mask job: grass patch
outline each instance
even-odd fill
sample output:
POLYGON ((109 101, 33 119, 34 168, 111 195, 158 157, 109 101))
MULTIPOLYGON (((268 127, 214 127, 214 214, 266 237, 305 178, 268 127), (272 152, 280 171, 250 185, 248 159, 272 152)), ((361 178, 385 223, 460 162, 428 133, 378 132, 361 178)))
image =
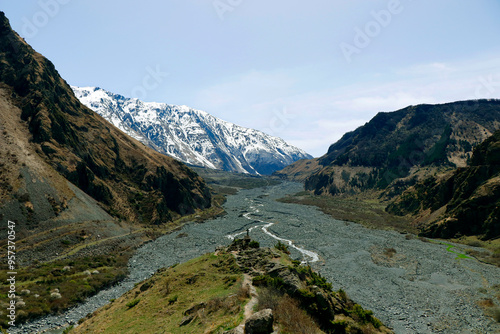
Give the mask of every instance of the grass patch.
POLYGON ((466 245, 472 247, 479 248, 483 248, 483 250, 470 248, 466 250, 467 255, 473 257, 482 262, 494 265, 500 267, 500 239, 486 240, 487 241, 481 240, 476 236, 463 236, 456 239, 450 239, 452 242, 466 245))
MULTIPOLYGON (((16 323, 20 323, 49 314, 60 312, 85 299, 95 294, 102 289, 111 286, 126 277, 126 267, 128 260, 128 255, 113 255, 109 256, 101 256, 87 257, 76 260, 63 260, 40 264, 18 269, 16 279, 17 294, 24 300, 24 306, 18 308, 16 323)), ((2 291, 7 291, 6 270, 0 272, 1 287, 2 291)), ((0 303, 8 303, 7 294, 0 294, 0 303)), ((7 327, 7 320, 0 317, 0 326, 7 327)))
POLYGON ((229 254, 207 254, 199 258, 160 271, 151 278, 136 287, 109 305, 95 312, 93 316, 86 320, 70 333, 87 333, 91 332, 110 333, 156 333, 160 327, 163 332, 175 334, 179 333, 199 333, 223 331, 233 328, 241 322, 243 315, 242 305, 249 298, 247 292, 242 291, 243 278, 233 256, 229 254), (148 289, 140 289, 148 283, 148 289), (128 307, 132 303, 136 305, 128 307))
POLYGON ((451 244, 445 243, 441 243, 447 246, 446 251, 457 255, 456 259, 472 259, 472 258, 462 253, 458 252, 454 250, 455 246, 451 244))

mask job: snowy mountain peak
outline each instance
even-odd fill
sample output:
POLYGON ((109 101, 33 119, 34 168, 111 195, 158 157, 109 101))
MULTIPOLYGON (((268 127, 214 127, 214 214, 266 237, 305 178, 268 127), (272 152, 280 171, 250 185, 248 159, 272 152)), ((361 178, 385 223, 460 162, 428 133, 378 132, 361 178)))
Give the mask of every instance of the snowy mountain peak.
POLYGON ((239 126, 219 119, 202 110, 196 110, 184 105, 179 106, 153 102, 144 102, 138 99, 130 99, 97 87, 72 87, 74 93, 82 103, 99 114, 122 131, 158 151, 189 164, 230 171, 254 174, 270 174, 298 160, 312 158, 306 152, 290 145, 280 138, 267 135, 259 131, 239 126))

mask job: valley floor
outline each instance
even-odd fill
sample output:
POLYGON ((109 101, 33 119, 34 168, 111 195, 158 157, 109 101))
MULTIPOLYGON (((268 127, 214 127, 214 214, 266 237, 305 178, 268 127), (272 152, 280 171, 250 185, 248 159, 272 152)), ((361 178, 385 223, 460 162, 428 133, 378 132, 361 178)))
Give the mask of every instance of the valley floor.
MULTIPOLYGON (((44 318, 44 323, 32 324, 32 329, 48 328, 77 320, 120 295, 161 268, 184 262, 205 253, 214 251, 217 246, 230 244, 231 240, 227 237, 253 228, 250 236, 264 246, 274 246, 277 240, 263 229, 264 223, 275 223, 267 229, 272 235, 293 241, 295 246, 319 254, 319 260, 310 264, 332 283, 335 290, 342 288, 354 300, 365 308, 373 310, 375 316, 397 333, 495 333, 500 331, 500 324, 493 317, 500 303, 500 268, 484 264, 472 258, 459 255, 464 253, 463 247, 456 244, 447 245, 423 241, 410 234, 366 228, 359 224, 335 220, 315 207, 276 202, 279 198, 301 191, 301 184, 285 183, 275 186, 241 191, 236 195, 229 197, 225 205, 226 216, 204 222, 187 224, 181 230, 162 237, 140 248, 129 262, 130 276, 117 286, 101 293, 84 304, 58 317, 44 318)), ((311 262, 315 260, 291 247, 292 257, 311 262)))

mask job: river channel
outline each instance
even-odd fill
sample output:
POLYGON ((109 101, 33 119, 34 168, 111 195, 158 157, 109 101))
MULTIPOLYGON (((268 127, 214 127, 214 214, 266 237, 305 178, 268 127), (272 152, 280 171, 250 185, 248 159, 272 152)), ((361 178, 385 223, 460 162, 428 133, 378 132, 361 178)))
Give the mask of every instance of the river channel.
POLYGON ((50 329, 73 323, 131 289, 135 284, 149 277, 160 268, 183 262, 208 252, 213 252, 217 246, 230 244, 232 238, 248 233, 263 246, 274 246, 278 240, 289 244, 293 257, 311 265, 330 281, 336 290, 342 288, 351 298, 364 307, 373 311, 375 316, 397 333, 500 333, 500 324, 485 315, 478 303, 491 298, 499 305, 500 268, 481 263, 474 259, 459 257, 456 253, 463 253, 464 246, 426 242, 397 232, 368 229, 358 224, 335 220, 313 207, 282 203, 274 200, 302 190, 302 184, 284 182, 279 185, 242 191, 229 197, 225 206, 228 215, 202 223, 189 223, 180 230, 142 246, 129 261, 129 276, 121 283, 100 293, 62 315, 46 317, 9 332, 14 333, 35 333, 46 329, 50 333, 60 333, 60 330, 50 329), (454 253, 449 251, 453 246, 454 253))

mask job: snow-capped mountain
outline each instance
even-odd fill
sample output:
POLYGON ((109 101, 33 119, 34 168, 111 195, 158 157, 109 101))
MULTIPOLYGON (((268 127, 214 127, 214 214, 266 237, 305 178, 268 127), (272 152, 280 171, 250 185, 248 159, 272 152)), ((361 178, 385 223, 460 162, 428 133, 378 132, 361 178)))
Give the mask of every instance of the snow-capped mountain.
POLYGON ((203 111, 193 109, 186 106, 178 106, 152 102, 144 102, 140 100, 127 98, 96 87, 86 87, 82 88, 72 86, 73 90, 78 99, 85 105, 99 114, 122 131, 158 151, 188 164, 243 173, 258 174, 270 174, 300 159, 308 159, 313 157, 302 150, 288 144, 282 139, 268 135, 259 131, 242 127, 219 119, 203 111))

